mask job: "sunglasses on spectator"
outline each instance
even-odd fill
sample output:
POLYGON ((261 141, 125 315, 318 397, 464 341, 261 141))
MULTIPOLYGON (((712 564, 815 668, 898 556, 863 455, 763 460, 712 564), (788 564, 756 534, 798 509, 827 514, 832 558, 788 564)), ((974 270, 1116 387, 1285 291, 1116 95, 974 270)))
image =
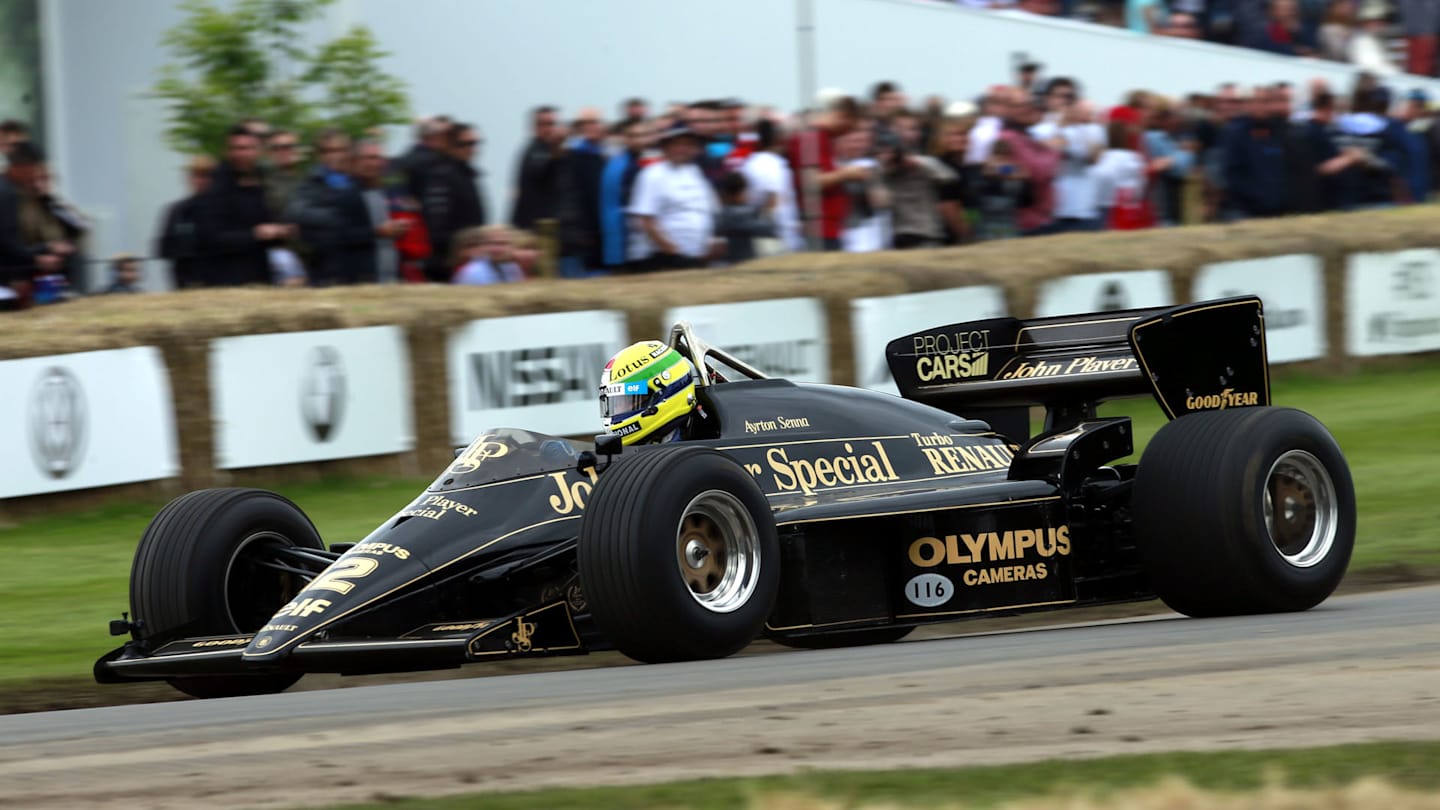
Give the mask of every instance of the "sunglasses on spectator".
POLYGON ((476 146, 481 143, 481 139, 467 139, 456 142, 459 147, 467 147, 476 146))
POLYGON ((289 150, 296 149, 299 145, 296 143, 288 143, 282 142, 280 143, 272 143, 269 147, 273 150, 289 150))

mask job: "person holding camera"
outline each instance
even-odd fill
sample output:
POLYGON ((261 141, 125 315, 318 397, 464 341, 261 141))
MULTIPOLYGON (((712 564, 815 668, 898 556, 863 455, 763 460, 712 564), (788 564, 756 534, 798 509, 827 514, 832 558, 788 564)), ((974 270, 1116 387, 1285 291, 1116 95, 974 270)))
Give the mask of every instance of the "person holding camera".
POLYGON ((956 199, 942 199, 942 192, 947 185, 958 180, 955 172, 938 159, 919 152, 920 122, 916 115, 906 110, 892 116, 889 130, 881 133, 877 139, 879 162, 882 180, 889 192, 892 219, 893 247, 897 249, 936 247, 944 243, 947 226, 956 232, 964 232, 963 213, 956 199))

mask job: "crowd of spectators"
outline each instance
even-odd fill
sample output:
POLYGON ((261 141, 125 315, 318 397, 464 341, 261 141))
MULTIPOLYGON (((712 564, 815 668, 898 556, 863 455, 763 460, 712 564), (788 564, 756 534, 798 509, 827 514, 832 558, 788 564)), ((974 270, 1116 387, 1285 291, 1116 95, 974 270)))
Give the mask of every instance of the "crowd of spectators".
POLYGON ((1437 59, 1437 36, 1440 32, 1440 4, 1432 0, 1399 0, 1393 7, 1388 0, 931 0, 978 9, 1005 10, 1078 20, 1124 28, 1138 33, 1204 40, 1291 56, 1305 56, 1353 64, 1384 77, 1403 71, 1417 75, 1440 76, 1440 63, 1437 59))
MULTIPOLYGON (((499 215, 490 208, 475 161, 482 141, 479 127, 440 116, 418 121, 411 146, 388 159, 380 141, 327 129, 308 139, 253 119, 233 125, 221 158, 195 157, 185 167, 189 194, 167 208, 154 253, 171 261, 177 287, 428 282, 472 285, 519 282, 552 268, 565 278, 721 266, 786 251, 911 249, 1066 232, 1142 228, 1404 204, 1429 200, 1440 179, 1440 127, 1429 99, 1418 93, 1394 99, 1376 76, 1362 73, 1351 87, 1228 84, 1176 99, 1136 90, 1109 108, 1086 96, 1078 79, 1044 76, 1040 65, 1028 64, 1007 84, 992 86, 976 101, 930 98, 917 105, 894 82, 880 82, 859 98, 827 90, 811 110, 794 116, 728 99, 671 104, 658 111, 638 97, 624 103, 611 123, 594 107, 581 108, 568 120, 552 105, 529 111, 530 139, 516 159, 514 194, 499 215)), ((79 283, 85 220, 53 194, 42 152, 19 126, 5 125, 5 174, 0 180, 0 242, 8 306, 57 300, 79 283)), ((112 259, 112 280, 94 292, 136 290, 137 260, 124 256, 112 259)))

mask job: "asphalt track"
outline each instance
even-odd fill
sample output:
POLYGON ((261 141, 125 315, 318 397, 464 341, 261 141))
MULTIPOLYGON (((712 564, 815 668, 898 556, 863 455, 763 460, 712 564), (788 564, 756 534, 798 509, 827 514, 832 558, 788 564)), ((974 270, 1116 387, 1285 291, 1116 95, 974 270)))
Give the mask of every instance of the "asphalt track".
POLYGON ((191 808, 318 806, 388 796, 665 780, 700 776, 784 772, 807 768, 953 766, 1158 750, 1311 745, 1372 740, 1440 738, 1440 586, 1338 597, 1307 613, 1193 621, 1169 614, 1139 619, 985 634, 983 622, 966 626, 976 634, 838 651, 793 651, 690 664, 633 666, 292 693, 265 697, 125 706, 0 717, 0 807, 191 808))

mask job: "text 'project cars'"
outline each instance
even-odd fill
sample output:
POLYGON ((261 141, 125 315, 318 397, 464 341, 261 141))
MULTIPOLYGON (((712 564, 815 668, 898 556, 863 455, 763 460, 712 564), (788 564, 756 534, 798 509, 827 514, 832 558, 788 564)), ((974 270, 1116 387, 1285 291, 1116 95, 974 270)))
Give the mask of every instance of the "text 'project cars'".
POLYGON ((279 692, 307 672, 369 673, 443 668, 500 657, 570 654, 612 648, 645 662, 728 656, 761 635, 798 648, 892 642, 924 622, 1159 597, 1192 616, 1303 610, 1327 598, 1343 576, 1354 542, 1355 504, 1348 466, 1331 436, 1312 416, 1270 404, 1263 310, 1257 298, 1235 298, 1180 307, 1025 320, 1001 318, 929 329, 891 341, 886 356, 902 398, 860 389, 772 380, 678 324, 668 342, 696 367, 698 409, 680 442, 624 448, 616 435, 597 437, 596 451, 526 430, 499 429, 477 437, 428 488, 363 539, 326 546, 302 511, 278 494, 252 489, 204 489, 166 505, 141 538, 131 573, 131 614, 110 628, 131 638, 94 666, 100 682, 162 679, 195 696, 279 692), (1133 464, 1130 421, 1095 414, 1103 399, 1150 394, 1170 419, 1133 464), (1031 437, 1030 410, 1045 407, 1044 429, 1031 437))

